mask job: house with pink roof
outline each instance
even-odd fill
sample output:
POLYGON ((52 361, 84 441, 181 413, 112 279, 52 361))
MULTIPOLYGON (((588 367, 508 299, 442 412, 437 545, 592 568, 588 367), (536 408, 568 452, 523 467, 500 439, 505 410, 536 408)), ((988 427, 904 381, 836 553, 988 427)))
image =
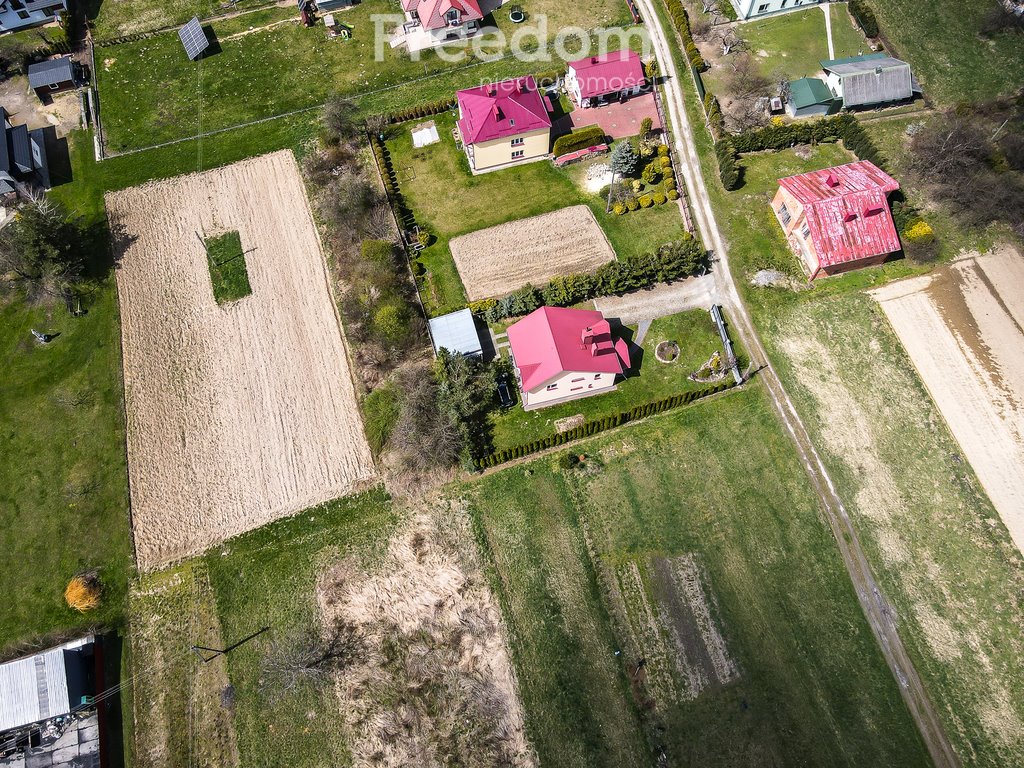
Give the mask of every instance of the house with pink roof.
POLYGON ((630 368, 628 345, 624 339, 614 339, 608 322, 600 312, 544 306, 507 328, 508 340, 524 409, 528 411, 576 399, 611 391, 616 388, 616 378, 630 368))
POLYGON ((546 157, 549 151, 552 122, 549 113, 551 109, 550 101, 540 93, 533 77, 528 76, 457 91, 459 117, 457 124, 458 133, 474 173, 497 169, 546 157))
POLYGON ((581 107, 590 107, 613 101, 621 100, 640 93, 646 84, 643 64, 638 54, 631 50, 621 50, 568 62, 565 83, 566 89, 573 101, 581 107))
POLYGON ((888 195, 899 189, 899 183, 868 160, 843 165, 780 179, 779 188, 772 201, 772 208, 794 253, 798 256, 811 279, 882 263, 901 247, 888 202, 888 195))
POLYGON ((410 50, 418 50, 468 38, 480 30, 484 14, 478 0, 402 0, 402 7, 405 12, 407 20, 401 30, 399 42, 404 42, 410 50))

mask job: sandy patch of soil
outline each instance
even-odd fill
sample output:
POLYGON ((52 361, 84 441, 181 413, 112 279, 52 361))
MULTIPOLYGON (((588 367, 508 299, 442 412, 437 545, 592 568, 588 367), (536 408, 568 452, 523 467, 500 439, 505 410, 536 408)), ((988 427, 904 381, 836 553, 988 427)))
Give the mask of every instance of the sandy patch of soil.
POLYGON ((119 259, 117 278, 122 320, 129 471, 133 524, 139 567, 146 570, 194 554, 224 539, 362 487, 376 475, 362 428, 343 338, 320 245, 293 154, 280 152, 208 172, 155 183, 107 195, 107 205, 119 259), (253 294, 221 307, 215 301, 201 235, 224 230, 239 230, 253 294))
POLYGON ((590 166, 587 170, 584 182, 584 187, 588 192, 595 193, 612 183, 613 174, 609 165, 601 163, 590 166))
POLYGON ((361 647, 356 659, 340 672, 336 684, 341 713, 350 734, 348 741, 355 766, 536 766, 536 758, 526 739, 524 716, 499 608, 482 575, 465 511, 457 509, 418 513, 391 541, 384 559, 368 572, 349 559, 327 570, 318 587, 318 600, 325 627, 344 623, 357 629, 361 647))
POLYGON ((555 276, 592 271, 615 258, 615 253, 588 206, 578 205, 534 217, 506 223, 455 238, 450 243, 450 249, 470 301, 507 295, 527 284, 542 286, 555 276))
POLYGON ((881 306, 935 402, 1020 550, 1024 553, 1024 257, 1007 246, 988 255, 971 254, 931 274, 891 284, 870 293, 881 306))
POLYGON ((35 93, 29 89, 27 77, 17 76, 0 82, 0 101, 7 112, 12 125, 27 125, 29 129, 54 127, 58 137, 63 137, 79 127, 81 110, 78 92, 70 91, 54 94, 49 104, 41 103, 35 93))
POLYGON ((585 416, 581 414, 571 416, 560 419, 554 421, 555 430, 560 433, 568 431, 578 426, 582 425, 585 421, 585 416))

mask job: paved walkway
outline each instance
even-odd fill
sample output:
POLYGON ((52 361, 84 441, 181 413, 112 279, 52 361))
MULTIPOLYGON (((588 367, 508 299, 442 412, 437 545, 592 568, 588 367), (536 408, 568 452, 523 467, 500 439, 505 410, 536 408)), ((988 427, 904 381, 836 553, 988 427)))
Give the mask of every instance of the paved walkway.
POLYGON ((653 94, 645 93, 629 99, 623 104, 616 102, 602 107, 582 108, 577 107, 574 111, 564 118, 572 129, 597 124, 601 126, 606 134, 614 139, 638 135, 640 128, 640 124, 644 118, 651 118, 655 130, 661 126, 653 94))
POLYGON ((626 326, 693 309, 709 310, 716 294, 714 277, 709 274, 702 277, 692 278, 669 284, 661 284, 653 288, 631 292, 622 296, 601 297, 594 300, 595 308, 603 313, 606 317, 617 318, 626 326))
POLYGON ((826 30, 828 51, 830 60, 835 59, 831 20, 830 3, 819 6, 825 14, 825 26, 826 30))

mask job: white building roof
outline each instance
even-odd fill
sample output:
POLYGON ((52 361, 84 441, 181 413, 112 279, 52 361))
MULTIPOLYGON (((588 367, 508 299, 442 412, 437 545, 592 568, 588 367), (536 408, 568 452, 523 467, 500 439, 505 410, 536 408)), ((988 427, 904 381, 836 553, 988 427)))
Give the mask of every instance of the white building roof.
POLYGON ((442 347, 452 352, 460 353, 466 356, 476 356, 482 354, 482 346, 470 308, 461 310, 429 320, 429 328, 435 352, 439 352, 442 347))
POLYGON ((20 727, 69 713, 79 703, 70 701, 67 667, 65 660, 65 651, 74 651, 93 642, 93 636, 88 636, 36 654, 0 664, 0 732, 20 727))

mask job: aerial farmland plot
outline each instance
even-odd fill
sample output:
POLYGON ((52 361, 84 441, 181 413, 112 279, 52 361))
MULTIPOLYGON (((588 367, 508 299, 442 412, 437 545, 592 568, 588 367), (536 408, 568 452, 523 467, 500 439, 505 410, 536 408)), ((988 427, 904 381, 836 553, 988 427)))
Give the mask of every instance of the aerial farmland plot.
POLYGON ((212 171, 112 193, 106 200, 120 261, 117 278, 122 317, 129 473, 135 543, 140 568, 145 570, 198 553, 224 539, 357 489, 376 475, 362 428, 343 338, 320 245, 293 154, 280 152, 212 171), (237 231, 252 294, 220 305, 215 298, 206 243, 237 231))
POLYGON ((470 301, 512 293, 526 284, 542 285, 555 276, 595 271, 600 266, 615 259, 615 253, 588 205, 577 205, 549 213, 488 228, 455 238, 450 243, 451 252, 470 301))

